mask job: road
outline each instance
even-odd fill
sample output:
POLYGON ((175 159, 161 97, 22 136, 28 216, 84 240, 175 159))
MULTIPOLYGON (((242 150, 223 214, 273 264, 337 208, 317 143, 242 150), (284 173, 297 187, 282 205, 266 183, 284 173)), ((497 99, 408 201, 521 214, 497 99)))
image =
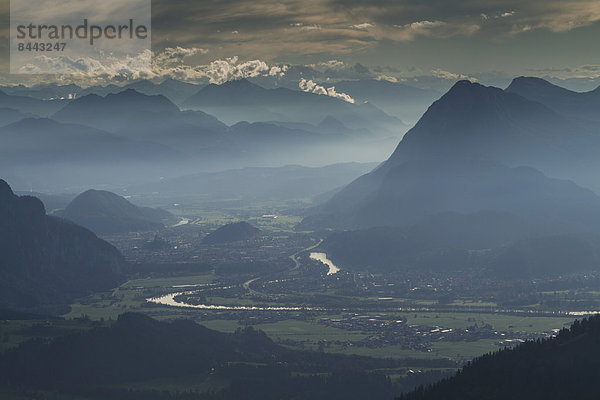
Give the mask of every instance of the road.
MULTIPOLYGON (((295 253, 289 257, 294 263, 294 267, 286 272, 291 272, 298 269, 301 265, 298 259, 298 255, 305 252, 315 249, 323 243, 324 239, 320 239, 318 243, 303 249, 295 253)), ((265 296, 266 294, 253 290, 250 285, 256 281, 267 277, 268 275, 258 277, 254 278, 243 283, 242 286, 245 290, 247 290, 250 295, 265 296)))

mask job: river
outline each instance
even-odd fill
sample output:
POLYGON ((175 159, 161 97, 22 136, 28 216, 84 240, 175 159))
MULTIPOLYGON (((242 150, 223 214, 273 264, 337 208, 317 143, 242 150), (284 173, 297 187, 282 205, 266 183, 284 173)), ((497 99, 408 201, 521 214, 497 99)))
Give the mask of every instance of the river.
POLYGON ((287 307, 283 306, 279 307, 241 306, 209 305, 203 304, 189 304, 175 300, 175 297, 188 294, 192 294, 195 292, 177 292, 158 297, 147 299, 147 302, 163 305, 175 307, 190 308, 206 310, 231 311, 322 311, 322 308, 308 307, 287 307))
POLYGON ((316 252, 311 252, 310 254, 310 258, 314 260, 318 261, 326 265, 329 269, 327 275, 332 275, 340 271, 340 267, 339 269, 329 258, 328 260, 326 253, 316 252))

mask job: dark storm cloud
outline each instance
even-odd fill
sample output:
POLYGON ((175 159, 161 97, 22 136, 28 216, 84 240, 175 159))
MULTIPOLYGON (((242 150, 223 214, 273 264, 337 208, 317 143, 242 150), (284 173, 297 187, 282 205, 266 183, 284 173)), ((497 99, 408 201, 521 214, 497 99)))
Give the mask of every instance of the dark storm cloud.
MULTIPOLYGON (((273 75, 284 64, 293 65, 316 64, 334 59, 347 61, 345 69, 319 72, 323 78, 349 77, 360 73, 348 68, 359 62, 369 65, 391 65, 372 72, 385 78, 404 75, 429 74, 446 77, 481 71, 512 68, 525 72, 530 68, 572 68, 564 74, 600 74, 592 67, 600 62, 588 52, 576 54, 568 60, 559 55, 553 56, 555 51, 552 39, 543 38, 534 44, 536 50, 544 46, 547 57, 538 63, 539 52, 523 67, 523 56, 534 53, 518 46, 526 32, 541 32, 547 37, 553 32, 569 32, 579 27, 589 26, 600 20, 600 2, 596 0, 484 0, 282 0, 153 0, 152 34, 157 73, 183 79, 219 81, 248 75, 258 70, 273 75)), ((5 23, 0 25, 0 34, 6 37, 8 29, 8 0, 0 0, 0 16, 5 23)), ((293 74, 294 69, 289 69, 286 74, 293 74)), ((584 37, 585 43, 593 39, 584 37)))
POLYGON ((521 32, 539 29, 566 31, 600 21, 600 3, 595 0, 577 0, 568 2, 553 0, 531 0, 526 2, 514 0, 481 1, 413 0, 304 0, 279 1, 265 0, 243 1, 227 0, 223 1, 211 0, 199 2, 187 0, 154 0, 154 34, 158 47, 174 43, 204 47, 239 48, 247 53, 265 57, 271 57, 296 51, 312 54, 337 52, 342 53, 370 46, 384 39, 395 41, 410 41, 420 37, 448 38, 456 36, 486 35, 495 40, 509 38, 521 32))

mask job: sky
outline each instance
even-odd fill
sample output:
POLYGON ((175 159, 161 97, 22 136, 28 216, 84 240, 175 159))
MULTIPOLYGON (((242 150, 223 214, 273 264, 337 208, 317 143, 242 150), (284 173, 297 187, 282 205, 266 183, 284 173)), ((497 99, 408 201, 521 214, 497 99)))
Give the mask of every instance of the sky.
MULTIPOLYGON (((446 80, 467 78, 493 84, 521 75, 596 81, 600 74, 600 1, 596 0, 520 0, 288 0, 281 1, 263 0, 152 0, 152 32, 153 70, 146 73, 148 78, 171 77, 191 81, 218 83, 235 78, 263 75, 275 77, 303 68, 316 79, 326 80, 353 79, 359 77, 406 81, 419 77, 424 83, 428 78, 446 80)), ((31 77, 7 76, 7 64, 9 0, 0 0, 3 81, 29 81, 31 77)), ((128 71, 128 64, 106 65, 103 78, 136 79, 144 76, 128 71)), ((98 82, 98 77, 83 76, 76 79, 98 82)), ((52 77, 59 82, 74 78, 52 77)), ((104 0, 105 5, 124 0, 104 0)), ((93 73, 99 75, 96 64, 93 73)))

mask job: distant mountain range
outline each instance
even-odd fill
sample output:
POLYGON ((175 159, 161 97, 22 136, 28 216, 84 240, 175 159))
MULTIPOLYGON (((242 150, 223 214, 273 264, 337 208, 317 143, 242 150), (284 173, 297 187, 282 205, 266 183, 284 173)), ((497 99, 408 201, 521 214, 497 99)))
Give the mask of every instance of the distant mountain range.
POLYGON ((47 216, 43 204, 36 198, 27 196, 17 197, 5 181, 0 180, 0 252, 2 259, 0 266, 0 307, 45 312, 56 312, 76 298, 117 286, 123 279, 124 260, 120 253, 111 245, 97 238, 93 233, 82 227, 58 218, 47 216))
POLYGON ((159 230, 164 228, 164 223, 174 223, 178 220, 174 215, 164 210, 145 207, 137 207, 124 198, 108 191, 96 190, 88 190, 75 198, 62 210, 55 214, 74 222, 91 230, 97 234, 110 234, 143 231, 159 230))
POLYGON ((267 89, 252 83, 245 79, 241 79, 218 85, 211 84, 203 88, 196 94, 183 103, 184 108, 204 111, 217 117, 228 124, 234 124, 241 121, 255 122, 268 121, 301 122, 317 124, 330 115, 347 125, 370 130, 374 134, 392 134, 399 135, 406 130, 406 126, 397 118, 391 117, 373 105, 369 104, 352 104, 332 97, 283 88, 267 89))
POLYGON ((359 102, 370 102, 388 114, 394 116, 411 125, 418 121, 430 104, 440 97, 441 93, 433 90, 421 89, 398 82, 392 82, 385 80, 354 80, 352 81, 340 81, 335 83, 336 90, 349 95, 359 102))
POLYGON ((34 117, 33 114, 26 113, 10 108, 0 108, 0 126, 10 125, 11 124, 19 121, 26 118, 34 117))
POLYGON ((480 357, 469 363, 454 376, 426 388, 422 388, 400 397, 399 400, 425 400, 434 399, 457 400, 504 399, 525 400, 560 399, 596 399, 598 395, 595 386, 588 384, 600 378, 600 317, 596 315, 574 323, 571 328, 561 330, 558 336, 541 341, 530 341, 520 345, 514 349, 502 349, 497 352, 480 357))
POLYGON ((48 118, 26 118, 4 127, 0 127, 0 140, 2 144, 0 148, 0 165, 26 164, 31 165, 47 163, 54 164, 73 162, 93 163, 130 162, 150 161, 155 162, 178 159, 182 155, 169 147, 155 143, 144 141, 137 141, 84 125, 73 123, 62 123, 48 118))
POLYGON ((151 137, 157 130, 167 128, 176 129, 183 125, 188 125, 209 130, 224 131, 227 127, 215 118, 202 112, 181 112, 175 104, 162 95, 145 95, 133 89, 128 89, 119 93, 107 95, 103 97, 92 94, 73 100, 52 117, 61 122, 77 123, 94 127, 111 132, 121 132, 126 131, 128 135, 147 136, 151 137))
MULTIPOLYGON (((378 137, 368 130, 348 129, 344 124, 325 114, 320 109, 319 113, 325 115, 319 126, 309 125, 287 125, 274 122, 241 122, 229 127, 222 123, 214 117, 201 111, 180 111, 178 107, 162 95, 145 95, 131 89, 122 92, 104 96, 90 95, 74 100, 54 115, 53 119, 65 123, 87 125, 130 140, 149 141, 170 147, 196 159, 222 158, 264 156, 273 150, 288 151, 293 147, 315 147, 320 145, 357 140, 367 141, 378 137)), ((220 97, 209 96, 210 104, 220 104, 220 97)), ((307 95, 302 92, 289 91, 292 98, 307 95)), ((234 94, 225 96, 235 103, 239 98, 234 94)), ((276 104, 283 107, 287 100, 283 99, 276 104)), ((215 86, 217 92, 227 90, 219 86, 215 86)), ((331 99, 337 107, 347 107, 331 99)), ((236 112, 225 105, 229 114, 236 112)), ((251 104, 257 104, 258 99, 254 99, 251 104)), ((256 87, 260 91, 267 90, 256 87)))
POLYGON ((27 113, 45 117, 54 113, 63 107, 67 103, 62 100, 42 100, 26 96, 10 95, 0 90, 0 108, 9 108, 23 113, 27 113))
MULTIPOLYGON (((337 82, 358 99, 355 104, 327 96, 282 88, 266 89, 245 80, 203 87, 168 80, 160 84, 140 80, 125 87, 89 88, 105 95, 92 94, 56 102, 20 96, 9 101, 15 106, 24 99, 39 107, 61 107, 50 119, 34 119, 27 111, 10 107, 0 111, 0 166, 21 189, 54 183, 59 176, 65 187, 80 186, 87 180, 95 184, 105 184, 112 179, 129 179, 123 184, 185 174, 200 170, 226 170, 248 166, 277 166, 290 164, 323 165, 360 158, 361 162, 379 160, 388 156, 404 129, 398 118, 392 117, 376 107, 377 102, 404 109, 404 98, 429 101, 436 93, 386 81, 364 80, 337 82), (184 104, 203 111, 182 111, 165 96, 167 88, 184 93, 194 92, 184 104), (230 127, 203 110, 227 117, 230 127), (115 177, 117 167, 124 172, 115 177), (159 94, 146 95, 136 90, 159 94)), ((339 194, 348 203, 334 210, 336 215, 375 192, 388 171, 415 170, 432 171, 456 164, 477 163, 493 177, 518 171, 502 169, 526 166, 542 171, 547 177, 573 180, 579 185, 599 190, 600 182, 595 172, 600 166, 596 151, 600 144, 600 135, 593 120, 562 112, 562 104, 576 97, 593 109, 593 92, 581 94, 567 91, 532 78, 519 78, 505 91, 464 81, 458 83, 430 107, 413 129, 408 132, 390 159, 376 171, 339 194), (553 102, 543 100, 549 96, 535 95, 549 88, 553 102), (357 188, 356 195, 345 196, 353 187, 357 188)), ((473 208, 445 209, 438 207, 421 213, 444 211, 472 212, 473 208)), ((36 87, 37 91, 56 90, 60 87, 36 87)), ((28 88, 16 87, 14 93, 27 93, 28 88)), ((347 226, 361 227, 350 218, 347 226)), ((69 86, 59 90, 77 89, 69 86)))
POLYGON ((275 168, 266 168, 252 167, 218 172, 198 173, 175 178, 163 179, 143 184, 133 185, 128 188, 130 193, 141 194, 152 193, 156 196, 181 196, 200 195, 207 196, 212 199, 224 199, 239 198, 245 200, 275 200, 309 198, 339 189, 375 167, 377 163, 344 163, 330 165, 323 167, 307 167, 296 165, 291 165, 275 168))
POLYGON ((203 86, 184 82, 170 78, 158 83, 148 80, 137 80, 122 86, 117 85, 95 86, 84 88, 74 84, 63 85, 53 84, 43 84, 30 87, 22 85, 0 87, 0 89, 7 94, 12 95, 30 97, 41 100, 59 99, 66 100, 70 100, 92 94, 103 96, 110 94, 115 94, 129 89, 133 89, 141 93, 149 95, 162 95, 179 105, 185 100, 198 91, 203 86))

